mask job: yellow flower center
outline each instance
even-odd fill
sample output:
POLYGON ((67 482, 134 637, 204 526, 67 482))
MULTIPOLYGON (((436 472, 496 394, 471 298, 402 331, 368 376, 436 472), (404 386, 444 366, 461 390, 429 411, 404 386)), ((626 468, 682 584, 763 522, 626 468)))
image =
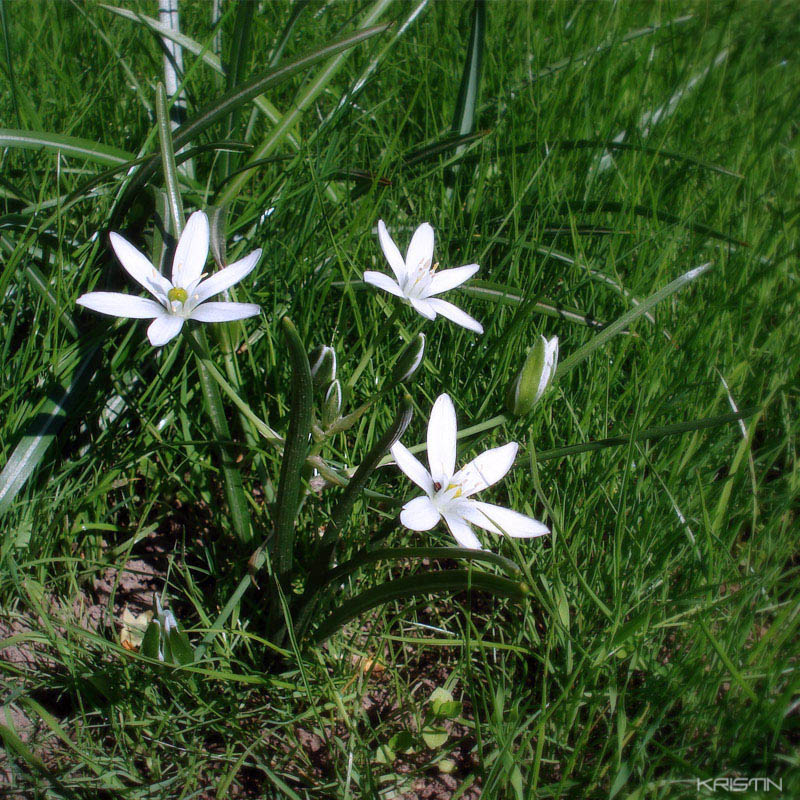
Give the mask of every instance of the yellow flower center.
POLYGON ((183 303, 188 299, 188 295, 185 289, 177 287, 174 287, 168 291, 168 299, 172 302, 177 301, 183 303))

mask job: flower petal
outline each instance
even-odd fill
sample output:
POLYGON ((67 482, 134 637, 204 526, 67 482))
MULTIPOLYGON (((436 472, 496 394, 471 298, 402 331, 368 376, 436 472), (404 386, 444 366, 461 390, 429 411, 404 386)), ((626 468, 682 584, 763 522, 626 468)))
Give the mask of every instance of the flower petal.
POLYGON ((190 319, 205 322, 224 322, 244 319, 260 314, 261 308, 257 304, 230 302, 206 302, 192 310, 189 316, 190 319))
POLYGON ((76 303, 97 312, 118 317, 144 319, 157 317, 166 313, 162 305, 153 300, 135 295, 107 292, 90 292, 78 298, 76 303))
POLYGON ((209 226, 208 219, 205 213, 201 211, 196 211, 189 218, 178 242, 173 259, 172 282, 175 287, 185 288, 199 278, 202 273, 207 259, 209 247, 209 226))
POLYGON ((158 272, 150 261, 142 253, 119 234, 111 232, 109 238, 113 249, 119 261, 131 277, 163 303, 167 304, 167 294, 172 287, 171 283, 158 272))
POLYGON ((399 283, 401 283, 406 275, 406 269, 405 262, 400 252, 382 220, 378 220, 378 234, 381 247, 386 258, 399 283))
POLYGON ((147 333, 151 344, 156 347, 164 345, 179 333, 183 325, 184 321, 182 317, 165 313, 164 315, 155 319, 148 328, 147 333))
POLYGON ((460 484, 463 497, 467 497, 496 483, 503 478, 511 468, 517 455, 518 443, 512 442, 502 446, 488 450, 478 456, 460 470, 453 478, 453 483, 460 484))
POLYGON ((447 291, 460 285, 473 276, 479 269, 477 263, 456 268, 448 269, 436 272, 424 296, 429 297, 447 291))
POLYGON ((436 312, 431 305, 432 301, 425 299, 419 299, 411 297, 408 299, 414 309, 423 316, 431 320, 436 319, 436 312))
POLYGON ((387 275, 374 271, 365 271, 363 275, 363 280, 367 283, 373 285, 390 293, 396 296, 405 297, 398 284, 387 275))
POLYGON ((478 550, 482 549, 481 544, 474 532, 464 519, 457 514, 452 512, 444 515, 444 519, 451 533, 461 547, 478 550))
POLYGON ((437 399, 433 406, 429 420, 427 432, 427 452, 431 476, 434 482, 440 484, 440 488, 445 487, 450 483, 455 469, 457 424, 455 411, 451 398, 446 394, 442 394, 437 399))
POLYGON ((517 538, 528 538, 540 536, 549 533, 549 529, 542 523, 534 519, 507 508, 477 501, 468 501, 458 508, 459 510, 468 521, 491 532, 517 538))
POLYGON ((240 281, 254 269, 262 253, 261 249, 257 249, 247 256, 220 270, 199 284, 191 296, 193 301, 198 304, 232 286, 240 281))
POLYGON ((459 325, 480 334, 484 332, 483 326, 479 322, 456 306, 444 300, 437 298, 429 298, 425 302, 429 303, 431 308, 436 312, 459 325))
POLYGON ((390 449, 391 453, 402 472, 429 495, 434 495, 433 479, 430 474, 421 463, 402 443, 398 441, 390 449))
POLYGON ((406 275, 422 270, 429 270, 432 263, 434 248, 434 231, 431 225, 427 222, 420 225, 416 230, 409 245, 405 261, 406 269, 406 275))
POLYGON ((406 527, 412 530, 419 531, 424 531, 429 530, 435 526, 440 518, 440 514, 428 496, 420 496, 413 499, 404 505, 400 517, 401 523, 406 527))

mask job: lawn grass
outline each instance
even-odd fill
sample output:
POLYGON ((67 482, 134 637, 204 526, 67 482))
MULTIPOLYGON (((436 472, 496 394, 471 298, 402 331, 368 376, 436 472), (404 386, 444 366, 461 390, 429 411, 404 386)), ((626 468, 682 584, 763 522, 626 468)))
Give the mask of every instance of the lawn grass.
MULTIPOLYGON (((229 512, 218 448, 205 414, 196 361, 182 338, 154 350, 140 322, 101 317, 76 307, 75 298, 89 290, 135 291, 108 246, 108 231, 117 230, 148 253, 161 253, 155 220, 165 185, 161 169, 127 190, 130 159, 160 152, 154 100, 163 71, 159 42, 145 26, 94 3, 4 3, 0 247, 2 318, 0 467, 28 443, 30 472, 1 484, 0 613, 6 785, 21 796, 381 798, 696 797, 698 778, 766 776, 783 782, 783 797, 800 795, 797 722, 798 284, 798 12, 793 4, 489 3, 473 135, 452 140, 473 12, 471 3, 431 2, 404 28, 416 4, 392 3, 377 18, 395 26, 345 51, 335 73, 277 143, 264 148, 276 126, 249 102, 192 138, 194 177, 181 179, 186 212, 231 200, 226 237, 229 261, 263 247, 261 266, 232 293, 264 310, 254 321, 205 327, 215 363, 251 409, 283 436, 288 431, 292 376, 280 319, 289 315, 307 348, 333 345, 344 386, 365 361, 344 401, 353 410, 384 384, 400 343, 423 331, 428 339, 422 371, 408 388, 416 414, 402 441, 422 442, 431 405, 442 391, 453 397, 461 430, 502 414, 505 391, 538 334, 559 337, 562 366, 608 326, 676 278, 705 263, 712 266, 566 371, 531 414, 476 433, 460 442, 459 462, 512 439, 522 444, 517 468, 485 497, 547 522, 551 535, 527 541, 484 535, 484 545, 516 562, 529 591, 523 603, 473 591, 394 601, 355 618, 319 647, 268 634, 280 605, 263 571, 192 667, 162 667, 119 646, 121 606, 144 610, 143 595, 163 590, 196 647, 248 572, 248 560, 272 530, 282 457, 231 404, 227 416, 254 540, 241 542, 229 512), (484 324, 481 337, 439 318, 431 323, 360 281, 364 269, 385 269, 374 228, 382 218, 403 251, 418 223, 431 221, 442 267, 479 262, 478 278, 449 297, 484 324), (447 688, 460 704, 445 721, 431 717, 435 688, 447 688), (11 137, 10 130, 83 139, 45 147, 11 137), (263 150, 263 160, 232 198, 225 197, 249 157, 263 150), (701 427, 733 409, 747 412, 741 420, 701 427), (598 440, 578 453, 560 449, 598 440)), ((452 545, 446 529, 414 534, 395 521, 413 486, 393 467, 381 467, 348 517, 338 561, 378 541, 385 547, 452 545)), ((290 62, 360 28, 370 4, 302 5, 280 59, 290 62)), ((256 5, 238 62, 240 84, 267 70, 293 10, 285 3, 256 5)), ((393 419, 402 393, 396 389, 324 450, 331 466, 356 467, 393 419)), ((297 519, 297 559, 308 558, 342 491, 328 487, 307 494, 297 519)), ((454 567, 453 561, 374 563, 344 579, 338 600, 406 575, 454 567)), ((188 118, 225 91, 225 78, 185 51, 188 118)), ((277 113, 288 115, 324 67, 319 63, 264 91, 277 113)), ((182 31, 214 53, 210 3, 181 3, 182 31)), ((222 4, 222 64, 240 28, 235 5, 222 4)), ((152 2, 125 6, 155 15, 152 2)))

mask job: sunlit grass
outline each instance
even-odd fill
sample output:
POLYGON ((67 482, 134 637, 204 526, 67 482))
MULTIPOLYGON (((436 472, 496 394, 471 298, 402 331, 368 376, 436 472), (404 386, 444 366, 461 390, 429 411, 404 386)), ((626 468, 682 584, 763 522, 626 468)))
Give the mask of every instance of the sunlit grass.
MULTIPOLYGON (((1 587, 5 710, 0 725, 15 790, 85 797, 389 797, 438 781, 444 796, 503 798, 696 796, 695 779, 727 775, 782 777, 785 797, 799 791, 796 750, 797 532, 797 79, 798 13, 791 4, 681 6, 489 3, 475 139, 436 149, 450 134, 469 39, 471 3, 430 3, 400 36, 398 26, 347 51, 342 67, 233 200, 226 237, 229 262, 263 247, 261 265, 231 299, 261 304, 261 319, 210 330, 209 343, 221 369, 256 414, 284 436, 288 426, 290 368, 279 321, 288 314, 307 347, 334 345, 344 387, 395 310, 394 300, 361 284, 364 269, 386 269, 374 229, 380 217, 403 244, 423 220, 436 229, 436 256, 444 268, 477 261, 482 270, 453 300, 484 324, 483 337, 401 307, 387 345, 371 355, 345 401, 353 410, 387 379, 389 356, 421 330, 428 337, 423 370, 410 391, 416 415, 402 441, 420 443, 434 398, 450 393, 462 430, 502 414, 506 389, 538 335, 558 336, 562 362, 670 281, 709 261, 711 270, 637 319, 560 379, 532 414, 461 441, 459 462, 513 438, 526 457, 486 499, 546 521, 553 534, 527 542, 485 535, 483 543, 520 565, 531 594, 520 604, 473 592, 391 604, 357 619, 319 648, 267 640, 276 601, 265 576, 247 591, 200 662, 183 671, 161 670, 122 650, 113 616, 129 599, 119 569, 146 570, 142 595, 163 590, 197 646, 239 585, 256 545, 271 531, 282 457, 232 407, 228 416, 257 543, 241 544, 233 527, 191 350, 179 339, 158 352, 147 343, 145 323, 101 318, 79 309, 74 299, 90 290, 132 291, 107 243, 113 229, 151 253, 163 173, 125 197, 126 169, 100 174, 159 147, 154 107, 162 53, 146 27, 100 8, 62 3, 4 4, 3 128, 79 138, 100 146, 88 155, 2 140, 0 465, 43 419, 55 419, 14 499, 2 503, 1 587), (443 743, 431 738, 430 694, 443 685, 463 704, 443 743), (633 434, 730 413, 750 409, 744 421, 636 440, 633 434), (560 455, 558 448, 614 437, 626 442, 560 455), (380 60, 361 91, 335 111, 374 57, 380 60), (51 416, 72 383, 62 416, 51 416)), ((217 204, 231 178, 275 127, 247 103, 230 131, 224 118, 192 141, 196 179, 181 188, 186 213, 217 204), (226 155, 222 139, 244 143, 243 152, 226 155)), ((352 510, 340 561, 371 542, 387 547, 452 544, 445 528, 414 534, 393 522, 410 488, 396 468, 380 468, 367 486, 397 502, 362 495, 352 510)), ((306 6, 281 56, 290 61, 355 30, 369 5, 306 6)), ((356 467, 390 423, 401 398, 398 391, 334 440, 326 456, 336 468, 356 467)), ((290 18, 289 6, 266 4, 254 14, 243 79, 264 72, 290 18)), ((309 493, 298 518, 298 558, 308 557, 340 492, 309 493)), ((225 91, 222 80, 205 62, 185 53, 189 116, 225 91)), ((378 562, 346 577, 341 597, 435 566, 378 562)), ((183 32, 213 50, 209 4, 181 5, 183 32)), ((288 112, 319 64, 264 93, 279 113, 288 112)), ((222 19, 224 64, 236 17, 232 3, 222 19)), ((394 4, 380 18, 401 23, 414 6, 394 4)))

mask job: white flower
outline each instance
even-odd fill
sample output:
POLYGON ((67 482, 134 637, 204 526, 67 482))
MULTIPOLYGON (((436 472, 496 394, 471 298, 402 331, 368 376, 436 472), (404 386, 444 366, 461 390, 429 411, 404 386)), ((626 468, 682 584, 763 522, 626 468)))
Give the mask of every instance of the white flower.
POLYGON ((191 215, 178 242, 174 255, 171 281, 162 276, 149 260, 124 238, 113 232, 109 236, 114 251, 125 270, 157 299, 156 300, 134 295, 109 292, 91 292, 78 298, 76 303, 100 313, 127 318, 146 319, 155 318, 146 332, 153 347, 163 345, 179 333, 185 320, 190 319, 205 322, 220 322, 244 319, 260 313, 260 306, 249 303, 219 302, 205 302, 211 297, 234 285, 248 275, 255 267, 261 255, 260 249, 203 280, 203 269, 206 263, 209 247, 209 223, 205 212, 197 211, 191 215))
POLYGON ((432 409, 427 432, 427 450, 430 473, 408 449, 399 442, 392 445, 391 452, 398 466, 412 481, 425 491, 426 495, 415 498, 404 505, 400 517, 402 524, 413 530, 422 531, 432 529, 442 517, 458 543, 464 548, 481 549, 481 545, 470 525, 475 525, 494 533, 523 538, 535 537, 548 533, 549 529, 541 522, 506 508, 470 499, 472 495, 498 482, 511 469, 519 446, 514 442, 484 452, 460 470, 455 473, 457 426, 454 406, 448 394, 442 394, 437 399, 432 409))
POLYGON ((424 223, 417 228, 409 245, 405 261, 382 220, 378 221, 379 240, 385 256, 397 280, 379 272, 366 271, 363 276, 365 281, 409 302, 418 313, 430 320, 435 319, 437 313, 472 331, 483 333, 482 325, 455 305, 433 296, 459 286, 475 274, 480 269, 476 263, 435 273, 439 264, 433 264, 434 232, 430 224, 424 223))

